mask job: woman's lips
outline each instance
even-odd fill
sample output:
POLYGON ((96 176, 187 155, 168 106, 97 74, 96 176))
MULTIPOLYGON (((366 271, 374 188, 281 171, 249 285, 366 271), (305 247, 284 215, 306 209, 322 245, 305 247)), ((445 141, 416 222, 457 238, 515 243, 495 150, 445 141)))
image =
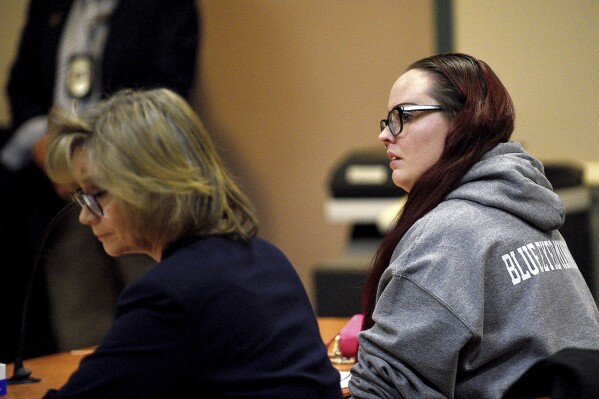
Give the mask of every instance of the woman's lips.
POLYGON ((391 169, 395 169, 394 168, 401 160, 402 159, 398 156, 388 151, 387 153, 387 157, 388 157, 390 161, 390 165, 391 169))
POLYGON ((107 234, 95 234, 97 239, 101 241, 105 238, 109 236, 111 234, 105 233, 107 234))

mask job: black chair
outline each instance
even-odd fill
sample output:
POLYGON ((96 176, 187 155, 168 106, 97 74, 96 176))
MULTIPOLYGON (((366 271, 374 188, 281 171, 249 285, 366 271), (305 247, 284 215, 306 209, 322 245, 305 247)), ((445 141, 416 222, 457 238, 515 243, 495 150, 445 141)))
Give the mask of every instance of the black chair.
POLYGON ((28 315, 26 339, 24 344, 25 358, 97 345, 112 323, 115 314, 117 297, 126 286, 154 265, 155 261, 147 256, 137 255, 130 255, 119 258, 112 258, 105 253, 101 244, 93 234, 88 226, 83 226, 78 222, 79 206, 71 205, 63 210, 59 220, 51 225, 38 260, 31 301, 27 310, 28 315))
POLYGON ((536 363, 530 368, 513 384, 505 394, 504 399, 525 399, 547 397, 554 399, 599 399, 599 350, 572 348, 566 348, 536 363))

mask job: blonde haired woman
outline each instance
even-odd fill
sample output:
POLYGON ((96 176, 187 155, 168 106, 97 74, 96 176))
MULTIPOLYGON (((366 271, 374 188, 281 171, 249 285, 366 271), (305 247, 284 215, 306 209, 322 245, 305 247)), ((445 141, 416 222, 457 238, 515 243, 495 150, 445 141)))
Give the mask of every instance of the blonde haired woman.
POLYGON ((252 206, 223 166, 206 130, 189 105, 178 95, 166 89, 147 91, 124 91, 97 105, 79 119, 55 109, 51 115, 47 170, 53 181, 74 186, 73 197, 81 205, 80 222, 89 225, 108 254, 115 256, 131 253, 146 253, 159 263, 130 286, 120 296, 114 325, 94 353, 85 359, 63 388, 47 392, 46 398, 151 398, 182 397, 187 391, 210 398, 337 398, 341 396, 338 372, 331 366, 319 334, 315 316, 300 280, 284 254, 271 244, 256 236, 257 224, 252 206))

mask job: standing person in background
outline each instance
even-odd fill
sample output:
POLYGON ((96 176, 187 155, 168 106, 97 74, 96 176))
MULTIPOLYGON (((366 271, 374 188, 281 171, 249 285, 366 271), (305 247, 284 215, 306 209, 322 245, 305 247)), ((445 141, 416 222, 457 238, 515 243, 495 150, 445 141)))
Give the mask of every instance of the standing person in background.
MULTIPOLYGON (((24 292, 45 228, 54 215, 65 205, 64 199, 68 194, 64 187, 54 186, 43 171, 46 137, 47 113, 53 105, 82 112, 100 99, 122 88, 141 88, 168 87, 185 97, 189 95, 193 84, 199 36, 199 23, 195 0, 31 0, 17 55, 11 69, 7 89, 12 115, 12 128, 0 140, 0 245, 5 262, 0 265, 0 300, 5 311, 0 342, 0 361, 12 362, 17 344, 24 292)), ((40 349, 35 349, 37 338, 27 340, 31 356, 44 354, 52 344, 40 343, 40 349)), ((31 330, 42 331, 37 335, 49 335, 43 328, 31 326, 31 330)), ((32 305, 32 322, 37 318, 33 313, 42 309, 32 305)))
POLYGON ((51 115, 47 162, 48 175, 60 184, 73 188, 73 196, 81 206, 79 222, 89 226, 110 256, 119 256, 129 253, 145 253, 159 263, 124 290, 119 298, 115 323, 94 353, 85 358, 63 388, 49 392, 45 399, 141 398, 145 399, 193 396, 215 398, 306 399, 341 398, 339 374, 332 366, 320 336, 315 315, 300 279, 283 253, 271 244, 257 236, 257 223, 251 203, 239 189, 222 163, 207 132, 199 119, 182 97, 165 88, 147 91, 124 91, 90 109, 78 119, 57 110, 51 115))
POLYGON ((417 61, 396 81, 390 92, 387 117, 381 121, 379 140, 384 143, 390 163, 393 182, 409 194, 393 228, 384 239, 373 260, 364 291, 364 325, 359 337, 358 361, 351 371, 350 392, 354 398, 500 398, 519 377, 536 362, 565 348, 599 350, 599 313, 592 296, 558 229, 565 222, 564 206, 545 177, 542 163, 524 151, 520 144, 510 140, 514 125, 514 110, 510 96, 496 75, 486 63, 466 54, 441 54, 417 61))

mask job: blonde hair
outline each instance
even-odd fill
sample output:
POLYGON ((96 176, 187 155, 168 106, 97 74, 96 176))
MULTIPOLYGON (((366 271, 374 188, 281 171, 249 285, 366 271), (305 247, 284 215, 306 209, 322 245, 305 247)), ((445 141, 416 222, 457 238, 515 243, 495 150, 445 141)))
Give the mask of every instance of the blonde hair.
POLYGON ((72 162, 74 150, 79 147, 84 149, 88 157, 91 177, 97 186, 108 191, 120 201, 138 239, 145 241, 164 240, 171 242, 185 236, 230 235, 247 240, 257 233, 257 220, 251 203, 238 187, 220 159, 209 135, 199 118, 183 98, 168 89, 156 89, 145 91, 124 90, 97 104, 79 118, 69 115, 64 110, 52 109, 49 121, 49 140, 46 165, 49 176, 60 183, 74 184, 72 162))

